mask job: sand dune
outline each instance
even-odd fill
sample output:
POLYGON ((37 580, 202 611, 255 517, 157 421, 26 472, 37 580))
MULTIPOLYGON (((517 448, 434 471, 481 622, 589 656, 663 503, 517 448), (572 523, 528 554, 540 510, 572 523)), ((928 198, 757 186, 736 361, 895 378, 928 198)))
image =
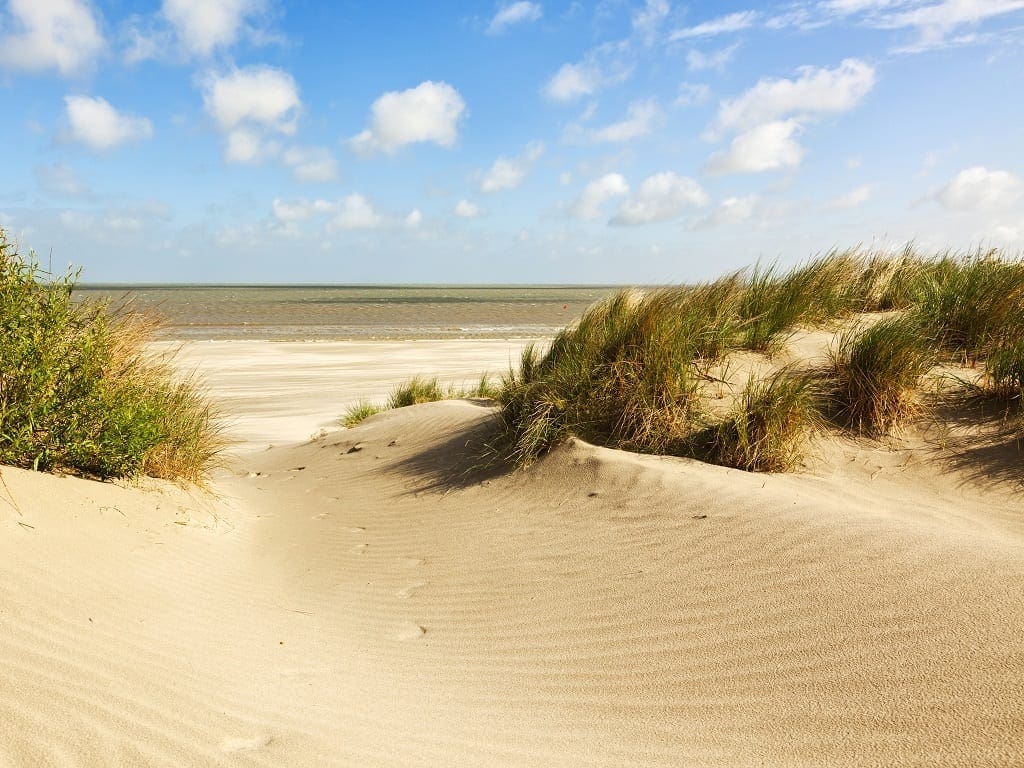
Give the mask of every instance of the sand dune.
POLYGON ((895 451, 865 443, 824 444, 806 473, 759 476, 680 459, 637 456, 573 441, 520 473, 474 470, 465 444, 487 438, 492 410, 479 403, 452 401, 387 412, 318 439, 238 454, 215 482, 216 499, 156 482, 130 488, 6 469, 0 527, 0 765, 681 766, 1016 766, 1024 756, 1024 504, 1013 481, 982 483, 968 470, 914 449, 895 451))

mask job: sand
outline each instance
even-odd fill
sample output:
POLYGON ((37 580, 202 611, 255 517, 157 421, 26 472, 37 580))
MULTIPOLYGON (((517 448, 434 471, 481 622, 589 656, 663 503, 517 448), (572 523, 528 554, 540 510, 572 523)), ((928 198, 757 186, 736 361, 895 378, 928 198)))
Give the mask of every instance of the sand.
POLYGON ((130 487, 4 469, 0 513, 0 765, 533 766, 1018 766, 1024 761, 1024 503, 1014 477, 940 459, 927 449, 845 441, 822 443, 803 473, 755 475, 680 459, 636 456, 572 441, 523 472, 472 471, 465 444, 487 438, 492 411, 480 402, 441 402, 383 413, 355 428, 308 439, 354 398, 384 394, 374 383, 429 369, 460 378, 516 354, 507 341, 492 347, 473 342, 359 348, 268 345, 191 348, 234 417, 239 444, 210 496, 154 481, 130 487))

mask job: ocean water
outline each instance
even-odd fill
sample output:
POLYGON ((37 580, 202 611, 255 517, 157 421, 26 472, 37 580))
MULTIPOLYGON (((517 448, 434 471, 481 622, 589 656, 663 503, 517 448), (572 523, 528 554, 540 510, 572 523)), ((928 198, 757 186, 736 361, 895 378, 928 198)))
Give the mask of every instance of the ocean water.
POLYGON ((269 339, 278 340, 521 338, 548 336, 578 318, 589 304, 610 294, 616 288, 605 286, 242 286, 163 285, 157 286, 83 285, 75 289, 78 298, 108 299, 115 305, 130 301, 137 307, 156 311, 165 321, 162 338, 189 340, 269 339))

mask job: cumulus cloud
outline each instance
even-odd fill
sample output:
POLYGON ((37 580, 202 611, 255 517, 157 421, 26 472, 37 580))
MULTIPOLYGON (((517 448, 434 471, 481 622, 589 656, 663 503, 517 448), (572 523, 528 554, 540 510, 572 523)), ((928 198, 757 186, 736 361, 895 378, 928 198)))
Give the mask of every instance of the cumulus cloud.
POLYGON ((476 218, 482 215, 482 210, 478 205, 468 200, 462 199, 454 206, 453 213, 460 218, 476 218))
POLYGON ((359 194, 353 193, 343 198, 336 204, 334 214, 328 225, 328 230, 345 230, 372 229, 380 227, 384 222, 384 218, 372 205, 366 198, 359 194))
POLYGON ((692 27, 682 28, 673 32, 669 37, 670 42, 685 39, 707 37, 744 30, 752 26, 757 19, 758 15, 756 11, 744 11, 730 14, 707 21, 692 27))
POLYGON ((842 210, 855 208, 860 206, 867 202, 872 196, 876 186, 872 184, 864 184, 854 188, 847 193, 827 203, 825 207, 834 210, 842 210))
POLYGON ((787 116, 808 116, 825 113, 841 113, 855 108, 871 90, 875 83, 875 69, 859 59, 846 59, 835 69, 803 67, 798 70, 799 75, 796 79, 774 78, 763 79, 737 98, 724 101, 720 106, 717 123, 719 128, 729 130, 743 130, 787 116))
POLYGON ((68 138, 98 151, 105 151, 124 143, 146 139, 152 135, 152 125, 148 119, 120 112, 103 98, 82 96, 65 96, 66 114, 69 127, 68 138))
POLYGON ((222 130, 229 131, 241 125, 247 124, 290 135, 295 132, 301 104, 297 85, 293 77, 285 71, 267 66, 253 66, 240 69, 233 69, 224 74, 210 74, 202 82, 204 105, 222 130))
POLYGON ((25 71, 39 71, 54 69, 66 76, 80 74, 83 69, 91 66, 104 49, 105 42, 100 30, 100 23, 90 3, 80 0, 9 0, 7 11, 9 19, 7 33, 0 37, 0 67, 25 71))
POLYGON ((402 91, 385 92, 372 104, 370 126, 348 142, 353 150, 362 155, 368 155, 378 151, 393 153, 404 146, 415 143, 434 143, 444 147, 453 147, 458 137, 458 126, 466 111, 466 105, 458 91, 448 83, 426 81, 415 87, 402 91))
POLYGON ((279 199, 273 201, 272 210, 274 217, 280 222, 286 225, 293 225, 316 216, 327 218, 326 227, 328 232, 378 228, 395 222, 376 210, 369 200, 361 194, 353 193, 340 199, 332 201, 321 199, 310 201, 302 199, 290 202, 279 199))
POLYGON ((208 74, 201 81, 205 108, 226 136, 225 159, 230 162, 254 163, 279 153, 280 145, 267 137, 273 134, 293 135, 297 129, 298 117, 302 106, 297 86, 290 73, 268 66, 253 66, 242 69, 233 69, 223 74, 208 74))
POLYGON ((415 208, 404 218, 404 225, 408 228, 413 229, 419 227, 422 222, 423 217, 420 210, 415 208))
POLYGON ((281 158, 285 165, 290 168, 294 179, 301 182, 318 183, 333 181, 337 178, 337 167, 335 157, 326 147, 288 147, 282 154, 281 158))
POLYGON ((628 107, 627 119, 606 126, 591 132, 591 139, 596 142, 624 142, 650 133, 656 121, 661 116, 661 111, 655 98, 646 100, 634 102, 628 107))
POLYGON ((587 184, 579 197, 571 206, 569 210, 570 214, 580 219, 593 219, 600 218, 603 214, 601 208, 607 202, 617 197, 622 197, 629 194, 629 186, 622 174, 614 173, 609 173, 587 184))
POLYGON ((609 222, 614 225, 640 225, 667 221, 676 218, 689 209, 707 206, 709 200, 708 195, 694 179, 680 176, 671 172, 662 172, 651 176, 644 180, 634 194, 627 199, 618 212, 609 222))
POLYGON ((719 226, 737 224, 747 221, 754 217, 761 205, 761 200, 756 194, 746 196, 733 196, 723 199, 712 213, 698 221, 695 226, 696 229, 707 229, 719 226))
POLYGON ((495 161, 483 179, 480 186, 481 190, 488 193, 518 187, 525 178, 534 162, 542 155, 544 148, 542 143, 536 142, 527 146, 523 153, 514 158, 499 157, 495 161))
POLYGON ((539 20, 543 14, 542 6, 538 3, 521 0, 501 7, 492 19, 487 30, 489 34, 497 34, 514 25, 539 20))
POLYGON ((955 211, 994 210, 1004 209, 1013 205, 1024 196, 1024 179, 1010 172, 1001 170, 990 170, 982 165, 961 170, 949 183, 933 193, 934 198, 946 208, 955 211))
POLYGON ((734 137, 728 149, 712 153, 704 169, 712 175, 721 175, 733 173, 746 173, 767 171, 798 166, 802 159, 804 151, 794 137, 800 132, 800 126, 795 120, 774 121, 753 128, 734 137))
POLYGON ((216 49, 229 47, 236 43, 248 17, 263 12, 263 3, 259 0, 163 0, 161 13, 173 27, 177 38, 184 49, 193 55, 208 58, 216 49))

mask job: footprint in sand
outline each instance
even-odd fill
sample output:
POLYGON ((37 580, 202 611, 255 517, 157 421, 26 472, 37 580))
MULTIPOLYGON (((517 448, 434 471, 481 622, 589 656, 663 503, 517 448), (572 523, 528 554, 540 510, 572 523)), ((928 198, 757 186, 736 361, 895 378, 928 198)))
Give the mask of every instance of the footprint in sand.
POLYGON ((361 527, 351 527, 350 529, 349 527, 349 532, 354 533, 361 533, 365 532, 365 528, 361 527))
POLYGON ((250 751, 260 749, 269 745, 272 741, 271 737, 258 736, 250 738, 230 737, 225 737, 221 742, 220 749, 225 752, 229 752, 250 751))
POLYGON ((367 544, 361 543, 352 547, 351 551, 357 554, 363 554, 367 548, 367 544))
POLYGON ((410 622, 405 622, 397 628, 394 634, 394 638, 401 641, 408 641, 420 639, 426 633, 426 629, 420 625, 410 622))
POLYGON ((331 514, 329 511, 325 511, 315 515, 310 519, 321 520, 327 518, 331 514))
POLYGON ((404 599, 411 597, 417 591, 428 585, 428 581, 420 580, 412 583, 402 589, 399 590, 394 594, 398 597, 404 599))

